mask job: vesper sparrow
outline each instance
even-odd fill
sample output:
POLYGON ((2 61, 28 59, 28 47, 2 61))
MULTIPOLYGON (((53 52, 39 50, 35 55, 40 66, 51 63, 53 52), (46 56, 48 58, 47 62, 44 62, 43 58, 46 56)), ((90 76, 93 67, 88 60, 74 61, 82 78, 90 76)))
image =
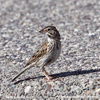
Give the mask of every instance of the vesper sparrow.
POLYGON ((14 78, 11 80, 13 81, 24 72, 28 69, 33 67, 35 66, 40 67, 42 72, 46 77, 47 80, 49 81, 53 81, 55 78, 48 75, 47 72, 46 72, 44 67, 52 63, 59 57, 61 49, 60 35, 58 29, 57 31, 56 27, 52 26, 47 26, 45 27, 41 30, 39 32, 47 35, 47 39, 43 42, 42 46, 37 50, 29 60, 24 69, 14 78))

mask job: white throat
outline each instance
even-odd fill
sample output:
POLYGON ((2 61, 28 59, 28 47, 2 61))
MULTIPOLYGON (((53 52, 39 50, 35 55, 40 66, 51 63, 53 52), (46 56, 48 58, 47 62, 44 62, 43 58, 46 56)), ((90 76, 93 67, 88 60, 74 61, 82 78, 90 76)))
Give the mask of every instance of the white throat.
POLYGON ((48 42, 52 42, 56 40, 53 39, 48 37, 48 42))
POLYGON ((54 39, 50 38, 48 35, 49 33, 47 31, 46 35, 47 35, 47 39, 49 43, 54 41, 54 39))

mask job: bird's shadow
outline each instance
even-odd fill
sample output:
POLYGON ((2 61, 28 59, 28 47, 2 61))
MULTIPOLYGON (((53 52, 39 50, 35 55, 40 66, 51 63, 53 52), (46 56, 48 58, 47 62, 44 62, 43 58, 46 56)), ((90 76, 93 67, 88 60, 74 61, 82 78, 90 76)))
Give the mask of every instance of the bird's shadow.
MULTIPOLYGON (((89 70, 85 70, 79 71, 80 70, 68 72, 60 72, 62 73, 53 74, 50 76, 55 76, 59 78, 60 77, 64 77, 68 76, 77 75, 87 74, 95 72, 99 72, 100 70, 100 69, 93 69, 89 70)), ((37 77, 31 77, 21 80, 15 82, 14 85, 24 81, 27 81, 31 79, 44 78, 46 76, 41 76, 37 77)))

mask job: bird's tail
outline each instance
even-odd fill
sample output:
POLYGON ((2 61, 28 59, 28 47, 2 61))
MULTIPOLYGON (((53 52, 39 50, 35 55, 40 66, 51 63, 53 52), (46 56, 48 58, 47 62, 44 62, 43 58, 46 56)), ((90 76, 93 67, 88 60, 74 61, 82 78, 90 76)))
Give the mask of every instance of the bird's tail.
POLYGON ((13 78, 11 82, 13 81, 23 73, 28 69, 29 69, 34 66, 32 65, 28 66, 25 66, 25 67, 18 75, 13 78))

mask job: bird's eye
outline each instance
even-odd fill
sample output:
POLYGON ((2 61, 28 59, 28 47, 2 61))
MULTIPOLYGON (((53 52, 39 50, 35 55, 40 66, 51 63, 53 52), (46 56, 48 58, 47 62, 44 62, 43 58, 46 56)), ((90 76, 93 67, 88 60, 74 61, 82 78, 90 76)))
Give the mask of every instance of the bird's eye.
POLYGON ((50 31, 49 27, 48 30, 49 31, 50 31))

